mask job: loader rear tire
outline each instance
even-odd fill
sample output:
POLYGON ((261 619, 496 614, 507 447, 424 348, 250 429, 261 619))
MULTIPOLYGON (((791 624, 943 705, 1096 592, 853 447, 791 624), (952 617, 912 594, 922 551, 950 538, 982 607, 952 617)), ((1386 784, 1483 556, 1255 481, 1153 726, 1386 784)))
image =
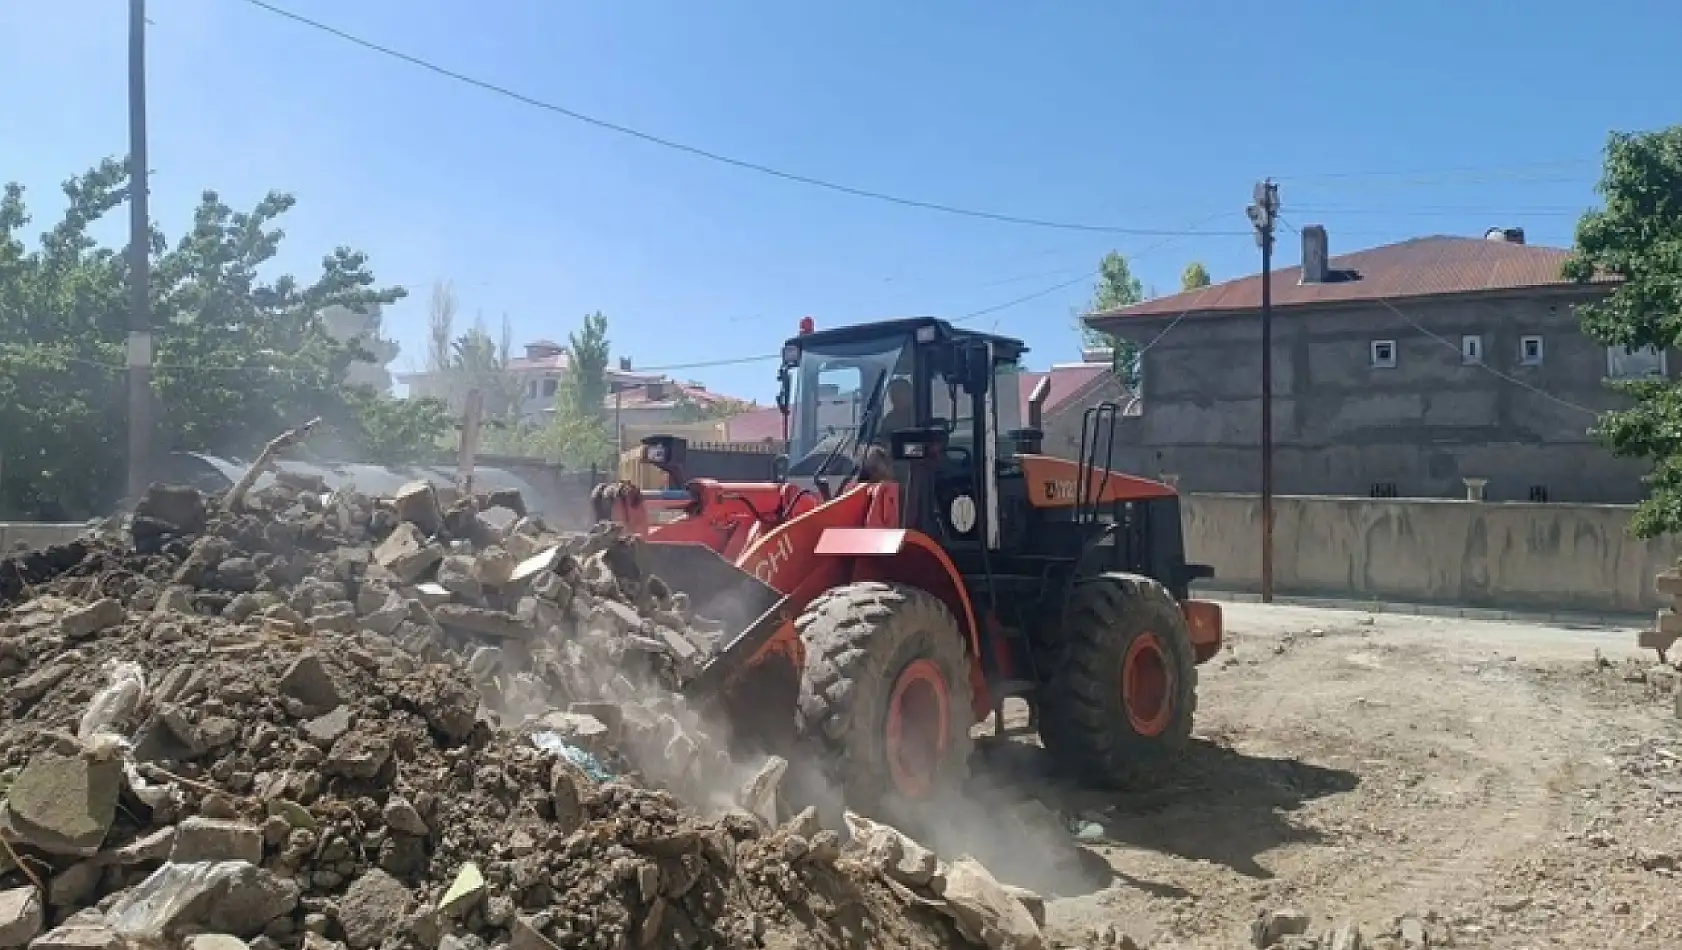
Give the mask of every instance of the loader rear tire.
POLYGON ((1092 784, 1113 788, 1147 783, 1182 753, 1189 741, 1196 703, 1197 669, 1184 617, 1172 595, 1159 582, 1135 575, 1105 574, 1076 582, 1059 627, 1050 637, 1052 661, 1041 703, 1040 739, 1057 762, 1092 784))
POLYGON ((973 721, 968 658, 963 635, 952 612, 940 599, 916 587, 876 582, 861 582, 834 588, 815 599, 795 622, 806 653, 796 722, 800 736, 814 748, 833 788, 842 788, 848 807, 890 813, 931 801, 966 779, 973 721))

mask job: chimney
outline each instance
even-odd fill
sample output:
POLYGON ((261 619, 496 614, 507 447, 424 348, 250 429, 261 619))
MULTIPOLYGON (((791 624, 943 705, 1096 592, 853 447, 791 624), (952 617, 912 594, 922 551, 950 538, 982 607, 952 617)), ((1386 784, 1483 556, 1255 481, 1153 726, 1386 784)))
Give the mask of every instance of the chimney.
POLYGON ((1505 228, 1495 227, 1487 230, 1484 236, 1486 240, 1503 243, 1508 243, 1521 245, 1525 244, 1525 234, 1523 228, 1511 227, 1505 228))
POLYGON ((623 372, 630 372, 632 369, 632 361, 630 357, 619 357, 619 369, 623 372))
POLYGON ((1301 284, 1320 284, 1326 281, 1329 273, 1328 240, 1325 228, 1321 225, 1309 225, 1301 229, 1301 284))

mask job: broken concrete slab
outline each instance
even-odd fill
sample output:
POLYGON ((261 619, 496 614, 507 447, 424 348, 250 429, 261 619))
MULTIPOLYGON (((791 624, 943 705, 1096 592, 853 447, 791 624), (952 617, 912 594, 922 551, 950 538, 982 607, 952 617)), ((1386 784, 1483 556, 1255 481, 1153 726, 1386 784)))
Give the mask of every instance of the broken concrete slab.
POLYGON ((429 481, 413 481, 402 486, 393 498, 394 510, 400 521, 411 524, 428 537, 437 534, 443 526, 443 510, 435 488, 429 481))
POLYGON ((434 609, 434 615, 438 623, 447 628, 453 628, 472 634, 498 639, 525 639, 531 635, 532 630, 512 615, 505 612, 458 604, 444 604, 434 609))
POLYGON ((738 796, 738 802, 768 828, 775 828, 780 821, 780 795, 782 782, 790 763, 780 756, 770 756, 749 781, 745 783, 738 796))
POLYGON ((174 846, 169 861, 180 864, 201 861, 241 860, 255 865, 261 863, 263 852, 262 828, 238 822, 197 817, 192 817, 178 825, 174 846))
POLYGON ((68 922, 38 937, 28 945, 30 950, 126 950, 127 942, 111 927, 100 924, 68 922))
POLYGON ((414 583, 444 558, 445 552, 441 545, 429 543, 421 531, 412 524, 406 522, 401 524, 373 550, 373 559, 382 567, 403 583, 414 583))
POLYGON ((98 852, 114 819, 122 780, 122 765, 116 758, 104 759, 88 754, 67 754, 52 749, 33 756, 14 780, 4 806, 0 808, 0 831, 10 832, 13 840, 48 854, 89 858, 98 852))

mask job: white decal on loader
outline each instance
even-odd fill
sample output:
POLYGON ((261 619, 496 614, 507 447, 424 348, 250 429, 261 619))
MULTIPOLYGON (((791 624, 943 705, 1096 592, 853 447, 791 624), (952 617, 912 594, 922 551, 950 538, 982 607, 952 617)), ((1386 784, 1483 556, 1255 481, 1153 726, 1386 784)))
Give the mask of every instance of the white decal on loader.
POLYGON ((785 533, 776 540, 769 551, 756 562, 752 571, 753 575, 762 582, 769 585, 779 568, 790 560, 793 554, 792 539, 785 533))
POLYGON ((1048 479, 1043 484, 1044 496, 1047 501, 1074 501, 1076 496, 1076 486, 1074 480, 1048 479))

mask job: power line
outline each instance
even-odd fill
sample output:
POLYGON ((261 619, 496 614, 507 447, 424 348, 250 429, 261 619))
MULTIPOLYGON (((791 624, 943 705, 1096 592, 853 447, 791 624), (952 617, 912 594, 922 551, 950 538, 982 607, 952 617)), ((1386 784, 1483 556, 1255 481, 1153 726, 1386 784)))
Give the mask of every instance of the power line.
MULTIPOLYGON (((260 0, 242 0, 254 7, 341 39, 346 42, 479 89, 583 123, 706 160, 776 178, 855 197, 958 216, 1024 226, 1094 233, 1142 236, 1180 235, 1187 232, 1058 221, 983 211, 885 193, 778 169, 758 162, 737 158, 595 117, 485 80, 461 73, 415 55, 391 48, 260 0)), ((1245 232, 1195 232, 1201 234, 1228 236, 1245 232)))

